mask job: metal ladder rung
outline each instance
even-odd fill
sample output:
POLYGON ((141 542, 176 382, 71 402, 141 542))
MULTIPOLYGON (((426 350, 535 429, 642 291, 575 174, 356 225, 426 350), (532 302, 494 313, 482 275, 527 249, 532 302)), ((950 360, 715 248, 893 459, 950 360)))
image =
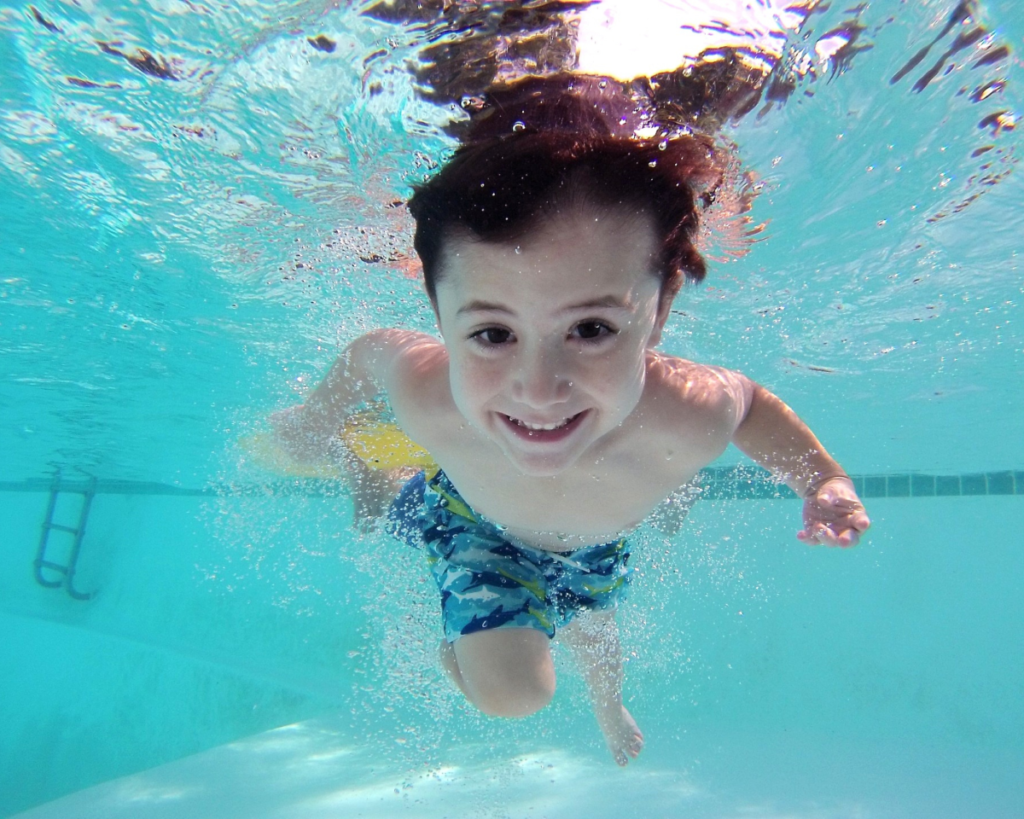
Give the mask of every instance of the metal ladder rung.
POLYGON ((79 600, 87 600, 93 597, 95 593, 82 593, 74 587, 74 578, 91 503, 95 493, 96 479, 92 478, 86 489, 62 489, 59 469, 54 475, 44 522, 36 558, 34 562, 35 576, 38 583, 46 588, 56 588, 62 586, 72 598, 79 600), (52 522, 60 491, 83 495, 83 500, 77 527, 70 527, 52 522), (59 563, 46 559, 46 552, 49 536, 53 529, 73 535, 74 541, 66 563, 59 563), (57 580, 50 580, 43 576, 43 569, 61 574, 64 578, 57 580))
POLYGON ((54 530, 54 529, 66 532, 77 536, 80 530, 76 527, 70 527, 59 524, 49 523, 44 523, 43 527, 47 529, 54 530))
POLYGON ((50 561, 46 560, 41 560, 33 564, 38 567, 53 570, 65 575, 68 573, 68 566, 50 561))

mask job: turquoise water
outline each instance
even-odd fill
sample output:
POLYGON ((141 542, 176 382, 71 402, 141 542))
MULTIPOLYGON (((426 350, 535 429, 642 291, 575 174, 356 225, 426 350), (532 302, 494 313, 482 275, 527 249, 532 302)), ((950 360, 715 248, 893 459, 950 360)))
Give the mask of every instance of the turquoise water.
MULTIPOLYGON (((1018 160, 1023 27, 1009 0, 977 9, 990 37, 954 54, 920 92, 913 86, 952 44, 953 31, 901 80, 891 81, 917 52, 941 33, 955 3, 872 3, 859 10, 861 47, 847 67, 802 80, 786 103, 759 107, 725 131, 762 187, 751 218, 768 226, 744 256, 718 253, 706 286, 682 292, 664 344, 668 351, 741 369, 779 393, 803 415, 871 496, 872 536, 853 552, 810 551, 795 541, 799 506, 738 491, 729 473, 715 473, 680 536, 666 537, 653 524, 637 534, 638 583, 622 613, 629 705, 648 738, 643 758, 624 772, 611 765, 566 658, 555 703, 544 715, 507 725, 478 717, 451 695, 434 661, 436 601, 415 557, 381 537, 352 534, 348 501, 335 485, 275 478, 253 466, 236 444, 273 410, 300 400, 343 344, 368 328, 399 323, 429 329, 431 316, 408 266, 410 223, 395 202, 453 146, 438 127, 451 112, 415 97, 406 64, 434 31, 377 21, 346 4, 8 4, 0 7, 0 186, 0 415, 2 419, 0 625, 0 816, 99 785, 37 814, 59 816, 567 816, 850 817, 1011 817, 1024 815, 1024 621, 1020 545, 1024 467, 1021 181, 1018 160), (89 600, 38 584, 32 574, 54 468, 72 491, 98 480, 74 584, 89 600), (234 746, 139 779, 101 784, 228 743, 234 746), (322 33, 336 45, 330 53, 309 43, 322 33), (1010 57, 977 66, 1003 44, 1010 57)), ((834 29, 854 14, 838 7, 811 16, 796 46, 834 29)), ((54 520, 74 526, 83 496, 62 492, 54 520)), ((47 556, 64 560, 71 538, 53 532, 47 556)))

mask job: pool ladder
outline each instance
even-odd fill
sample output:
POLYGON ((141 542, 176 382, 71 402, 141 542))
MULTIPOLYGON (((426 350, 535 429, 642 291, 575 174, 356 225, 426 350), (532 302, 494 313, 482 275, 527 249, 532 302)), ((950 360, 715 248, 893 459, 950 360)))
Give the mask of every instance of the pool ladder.
POLYGON ((73 488, 62 486, 60 471, 54 474, 50 490, 50 494, 38 549, 34 564, 36 581, 41 585, 50 588, 58 588, 62 586, 73 599, 85 601, 92 598, 96 592, 84 593, 75 588, 74 583, 76 569, 92 500, 96 493, 96 479, 92 476, 83 488, 73 488), (59 495, 62 491, 66 493, 81 494, 83 498, 77 526, 67 526, 53 522, 53 518, 59 495), (47 548, 50 535, 54 530, 74 536, 74 541, 66 563, 60 563, 47 559, 47 548), (45 571, 63 575, 58 579, 49 579, 43 575, 45 571))

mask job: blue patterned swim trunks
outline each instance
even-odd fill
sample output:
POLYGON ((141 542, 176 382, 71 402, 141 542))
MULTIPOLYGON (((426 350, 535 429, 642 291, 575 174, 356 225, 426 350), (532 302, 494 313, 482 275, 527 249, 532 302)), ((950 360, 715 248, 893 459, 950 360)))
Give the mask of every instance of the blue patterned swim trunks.
POLYGON ((429 478, 421 472, 409 481, 393 503, 389 517, 389 532, 411 545, 425 549, 428 565, 440 591, 445 636, 449 643, 474 632, 505 627, 525 627, 541 630, 551 637, 581 609, 604 610, 614 608, 625 593, 631 572, 627 565, 629 550, 625 540, 585 547, 567 552, 553 552, 511 543, 495 525, 483 519, 471 509, 441 470, 429 478))

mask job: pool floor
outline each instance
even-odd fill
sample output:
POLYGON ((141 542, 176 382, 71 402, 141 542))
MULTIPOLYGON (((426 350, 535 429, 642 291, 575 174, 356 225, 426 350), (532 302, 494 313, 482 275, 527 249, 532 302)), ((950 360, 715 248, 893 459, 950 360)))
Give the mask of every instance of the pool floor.
POLYGON ((1019 819, 1024 801, 1024 784, 1017 755, 976 749, 854 742, 827 736, 682 735, 682 739, 649 747, 647 755, 622 771, 603 758, 574 755, 549 743, 496 748, 480 735, 451 751, 445 764, 413 770, 352 736, 340 719, 322 718, 272 730, 143 772, 96 786, 17 815, 16 819, 318 819, 345 817, 529 817, 536 819, 685 816, 694 819, 981 819, 1019 819), (701 763, 675 767, 671 761, 697 757, 701 763))

